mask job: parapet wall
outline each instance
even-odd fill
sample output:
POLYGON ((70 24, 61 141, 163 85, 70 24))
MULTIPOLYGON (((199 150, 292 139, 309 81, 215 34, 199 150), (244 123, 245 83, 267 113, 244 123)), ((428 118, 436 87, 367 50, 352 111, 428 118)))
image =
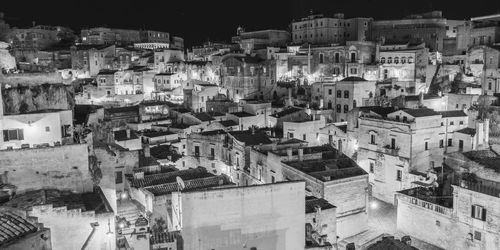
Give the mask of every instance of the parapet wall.
POLYGON ((40 189, 49 189, 53 188, 61 190, 69 190, 80 193, 93 191, 93 184, 92 177, 89 171, 88 149, 86 144, 74 144, 44 148, 36 148, 13 150, 4 150, 0 151, 0 176, 6 183, 11 184, 17 187, 17 193, 21 193, 26 191, 40 189))

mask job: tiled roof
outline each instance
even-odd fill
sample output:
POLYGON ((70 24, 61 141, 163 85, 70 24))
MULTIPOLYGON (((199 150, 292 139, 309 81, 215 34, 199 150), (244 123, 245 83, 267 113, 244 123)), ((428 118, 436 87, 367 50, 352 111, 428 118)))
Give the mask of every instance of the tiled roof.
POLYGON ((341 80, 341 81, 345 82, 346 81, 367 81, 363 78, 359 77, 355 77, 351 76, 352 77, 347 77, 341 80))
POLYGON ((345 133, 347 132, 347 125, 337 125, 339 126, 335 126, 337 127, 345 133))
POLYGON ((247 117, 256 116, 252 114, 247 112, 241 111, 239 112, 235 112, 230 114, 237 116, 238 117, 247 117))
POLYGON ((263 144, 269 144, 273 142, 271 141, 266 133, 259 131, 255 131, 257 132, 253 133, 249 130, 245 131, 235 131, 229 132, 235 139, 241 142, 244 142, 246 146, 251 146, 263 144))
POLYGON ((378 241, 367 248, 367 250, 418 250, 418 248, 406 244, 401 241, 402 240, 395 239, 391 236, 392 237, 383 237, 382 240, 378 241))
MULTIPOLYGON (((184 191, 190 191, 198 189, 204 189, 221 186, 232 184, 225 175, 217 175, 219 176, 214 176, 203 178, 199 178, 188 180, 183 179, 185 186, 184 191)), ((156 196, 169 194, 173 192, 178 190, 178 186, 177 182, 172 182, 174 183, 169 183, 152 186, 146 187, 145 189, 152 193, 152 194, 156 196)))
POLYGON ((229 127, 236 126, 239 124, 237 123, 232 120, 223 120, 225 121, 220 121, 220 123, 225 127, 229 127))
POLYGON ((203 122, 206 121, 211 121, 215 120, 215 119, 211 117, 208 113, 202 112, 198 113, 195 113, 192 115, 198 119, 203 122))
POLYGON ((150 239, 150 244, 152 245, 166 243, 171 243, 175 242, 178 236, 178 233, 176 232, 158 232, 156 233, 152 233, 150 239))
MULTIPOLYGON (((180 123, 174 123, 176 124, 171 124, 169 127, 177 129, 185 129, 190 127, 191 125, 180 123)), ((154 126, 158 126, 160 125, 156 125, 154 126)))
POLYGON ((112 75, 116 73, 118 71, 116 70, 110 70, 107 69, 99 71, 98 75, 112 75))
POLYGON ((144 176, 144 179, 131 179, 130 181, 131 185, 138 188, 141 187, 146 187, 176 182, 176 177, 178 176, 185 180, 208 177, 213 176, 213 175, 209 173, 203 168, 197 168, 195 169, 190 169, 164 173, 149 175, 144 176))
POLYGON ((495 170, 496 172, 500 172, 500 156, 498 155, 494 152, 490 150, 480 150, 478 151, 471 151, 463 153, 463 155, 467 157, 469 159, 487 168, 489 168, 495 170))
POLYGON ((336 207, 324 199, 315 197, 313 196, 308 196, 306 197, 305 208, 306 214, 316 212, 316 207, 322 208, 321 209, 321 210, 325 210, 334 208, 336 207))
POLYGON ((37 227, 31 223, 19 216, 13 213, 9 212, 0 212, 0 248, 4 248, 2 246, 14 241, 24 236, 37 231, 37 227))
POLYGON ((440 112, 437 112, 441 114, 443 118, 450 117, 467 117, 467 114, 462 110, 452 110, 448 111, 438 111, 440 112))
POLYGON ((414 117, 422 117, 439 115, 439 113, 431 109, 424 108, 420 108, 418 109, 403 109, 403 111, 414 117))
POLYGON ((369 112, 369 111, 377 114, 383 117, 387 117, 387 114, 391 113, 395 111, 395 108, 393 107, 389 107, 371 106, 367 106, 363 107, 360 107, 360 110, 365 112, 369 112))
POLYGON ((282 111, 276 113, 270 116, 278 118, 281 117, 298 112, 302 110, 303 109, 292 107, 287 109, 286 109, 282 111))
POLYGON ((476 134, 476 129, 472 128, 465 128, 455 131, 457 133, 467 134, 473 136, 476 134))
POLYGON ((177 134, 169 131, 146 131, 141 134, 146 137, 151 137, 149 138, 153 137, 164 136, 168 135, 177 134))
POLYGON ((124 141, 129 140, 138 139, 138 137, 135 133, 135 131, 130 131, 130 137, 127 137, 127 131, 125 130, 120 130, 118 131, 114 131, 114 139, 117 141, 124 141))

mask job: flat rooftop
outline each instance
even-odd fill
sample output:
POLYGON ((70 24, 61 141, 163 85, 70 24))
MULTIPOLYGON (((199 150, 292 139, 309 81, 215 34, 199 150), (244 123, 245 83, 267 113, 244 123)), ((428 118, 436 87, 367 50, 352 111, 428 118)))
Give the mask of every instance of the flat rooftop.
POLYGON ((347 157, 343 156, 336 159, 323 159, 309 160, 286 162, 287 165, 321 181, 325 182, 347 178, 358 176, 367 175, 367 173, 352 160, 347 157))
POLYGON ((447 195, 443 193, 445 192, 440 188, 415 187, 417 188, 413 188, 399 191, 397 192, 399 193, 413 197, 422 200, 448 208, 452 208, 453 206, 453 199, 451 195, 447 195))
POLYGON ((51 204, 55 207, 66 207, 69 209, 80 209, 83 211, 95 211, 95 213, 104 213, 111 212, 111 209, 99 187, 96 191, 87 193, 75 193, 68 191, 64 191, 52 189, 44 189, 26 192, 22 194, 18 194, 11 200, 1 205, 20 209, 27 210, 34 206, 51 204))
POLYGON ((305 210, 306 214, 313 213, 317 212, 316 211, 316 208, 321 208, 319 209, 324 210, 336 208, 337 207, 333 205, 326 200, 322 198, 318 198, 313 196, 308 196, 306 197, 305 206, 305 210))

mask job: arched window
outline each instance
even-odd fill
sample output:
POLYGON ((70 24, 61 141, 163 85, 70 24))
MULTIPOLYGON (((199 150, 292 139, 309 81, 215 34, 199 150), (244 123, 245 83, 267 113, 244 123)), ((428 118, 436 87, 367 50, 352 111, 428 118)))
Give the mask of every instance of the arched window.
POLYGON ((385 57, 381 57, 380 62, 380 63, 385 64, 386 62, 386 58, 385 57))
POLYGON ((409 64, 413 63, 413 57, 409 56, 411 57, 408 57, 408 62, 409 64))
POLYGON ((406 57, 402 57, 401 59, 401 63, 404 64, 406 63, 406 57))
POLYGON ((353 100, 353 108, 356 108, 357 107, 357 103, 356 100, 353 100))
POLYGON ((344 93, 344 98, 349 98, 349 91, 345 90, 344 93))
POLYGON ((341 113, 341 106, 342 105, 338 104, 337 103, 336 108, 337 113, 341 113))
POLYGON ((337 90, 337 98, 341 98, 342 96, 342 91, 341 90, 337 90))
POLYGON ((394 63, 397 64, 399 64, 399 57, 395 57, 394 59, 394 63))
POLYGON ((344 113, 347 113, 349 109, 349 106, 348 105, 344 105, 344 113))
POLYGON ((387 59, 387 63, 390 64, 392 64, 392 57, 388 57, 387 59))

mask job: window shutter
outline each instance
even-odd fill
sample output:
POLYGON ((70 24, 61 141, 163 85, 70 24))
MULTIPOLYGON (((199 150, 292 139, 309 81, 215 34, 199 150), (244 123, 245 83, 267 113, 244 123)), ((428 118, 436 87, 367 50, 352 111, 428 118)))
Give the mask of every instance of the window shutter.
POLYGON ((3 137, 4 141, 9 141, 9 137, 8 130, 3 130, 3 137))
POLYGON ((481 220, 484 221, 486 221, 486 214, 487 210, 483 208, 482 212, 482 216, 481 220))
POLYGON ((473 205, 470 207, 472 208, 471 211, 471 217, 474 218, 475 214, 475 206, 473 205))
POLYGON ((20 140, 24 140, 24 138, 23 129, 19 129, 18 132, 18 139, 20 140))

